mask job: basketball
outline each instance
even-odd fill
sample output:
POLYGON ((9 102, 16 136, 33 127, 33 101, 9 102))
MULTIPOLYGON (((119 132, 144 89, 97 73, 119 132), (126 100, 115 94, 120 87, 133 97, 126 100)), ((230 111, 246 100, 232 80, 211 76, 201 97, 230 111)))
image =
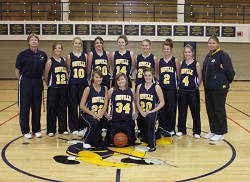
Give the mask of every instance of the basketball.
POLYGON ((116 133, 113 139, 113 142, 116 147, 123 147, 127 145, 128 143, 128 138, 126 134, 122 132, 117 132, 119 133, 116 133))

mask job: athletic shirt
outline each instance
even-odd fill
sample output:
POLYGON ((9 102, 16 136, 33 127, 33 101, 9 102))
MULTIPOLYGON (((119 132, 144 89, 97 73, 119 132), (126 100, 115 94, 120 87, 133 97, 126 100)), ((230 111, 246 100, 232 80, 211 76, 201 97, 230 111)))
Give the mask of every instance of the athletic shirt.
POLYGON ((69 84, 84 84, 84 85, 88 84, 87 75, 87 71, 86 60, 85 53, 82 52, 80 57, 75 56, 73 52, 69 53, 71 61, 69 75, 69 84))
POLYGON ((136 69, 137 67, 136 74, 136 78, 135 82, 136 84, 140 84, 145 82, 143 74, 143 72, 145 69, 146 68, 150 68, 150 67, 154 69, 155 67, 154 56, 155 55, 151 54, 147 57, 146 58, 141 54, 137 56, 137 62, 136 69))
POLYGON ((104 52, 103 50, 103 54, 101 56, 97 54, 98 53, 94 50, 92 51, 93 55, 92 60, 91 74, 92 76, 92 72, 96 69, 100 69, 101 70, 104 77, 103 78, 103 82, 105 82, 109 80, 110 80, 110 74, 108 68, 108 57, 105 50, 104 52))
POLYGON ((155 108, 158 103, 158 98, 155 87, 156 87, 156 84, 152 84, 150 88, 148 89, 145 88, 145 83, 142 83, 139 92, 139 100, 140 106, 144 112, 153 110, 155 108))
POLYGON ((115 51, 114 58, 114 65, 113 80, 117 74, 121 72, 125 74, 128 78, 130 80, 131 75, 130 73, 132 65, 132 59, 130 53, 131 52, 127 50, 125 54, 123 55, 120 54, 119 51, 115 51))
POLYGON ((66 87, 67 85, 67 73, 66 64, 65 60, 61 57, 61 61, 59 62, 57 61, 52 57, 50 58, 52 62, 51 67, 49 72, 48 81, 48 87, 53 87, 57 88, 62 87, 66 87))
POLYGON ((159 62, 159 85, 162 87, 160 88, 171 89, 177 89, 178 77, 177 79, 176 66, 175 57, 172 57, 170 61, 167 62, 163 59, 165 58, 161 58, 159 62))
POLYGON ((89 87, 90 89, 89 93, 85 106, 91 111, 97 113, 95 114, 100 114, 104 105, 105 99, 105 86, 101 85, 101 89, 100 92, 97 92, 93 86, 94 85, 90 85, 89 87))
POLYGON ((194 60, 192 64, 187 65, 185 60, 184 60, 181 65, 180 80, 179 84, 179 88, 183 90, 194 90, 198 88, 199 84, 198 84, 199 82, 197 72, 196 66, 197 62, 195 61, 194 60))
POLYGON ((47 59, 48 59, 46 53, 38 49, 36 53, 30 49, 27 49, 23 51, 17 56, 16 63, 16 68, 20 70, 20 75, 30 78, 41 79, 43 75, 44 70, 47 59))
POLYGON ((111 96, 111 110, 112 120, 115 121, 121 121, 119 120, 126 121, 132 121, 133 105, 133 94, 130 88, 127 90, 114 90, 111 96))

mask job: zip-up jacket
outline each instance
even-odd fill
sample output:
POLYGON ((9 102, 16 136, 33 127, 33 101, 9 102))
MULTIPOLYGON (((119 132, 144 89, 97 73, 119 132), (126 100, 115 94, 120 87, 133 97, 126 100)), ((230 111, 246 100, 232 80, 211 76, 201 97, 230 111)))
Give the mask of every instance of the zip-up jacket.
POLYGON ((214 89, 223 88, 229 88, 229 84, 233 81, 235 74, 231 59, 227 53, 219 49, 215 51, 207 54, 203 63, 202 75, 203 79, 203 83, 205 88, 210 88, 214 89))

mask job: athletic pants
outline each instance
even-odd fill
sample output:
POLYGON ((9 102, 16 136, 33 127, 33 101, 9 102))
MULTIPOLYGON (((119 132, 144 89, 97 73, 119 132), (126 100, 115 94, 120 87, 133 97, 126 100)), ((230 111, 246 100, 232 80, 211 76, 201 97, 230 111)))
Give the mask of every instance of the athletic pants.
POLYGON ((148 147, 155 147, 156 143, 155 132, 155 126, 157 118, 157 112, 156 112, 148 114, 146 117, 142 117, 141 114, 140 114, 138 118, 140 118, 140 122, 142 123, 142 126, 141 126, 143 129, 141 133, 142 139, 142 141, 148 143, 148 147))
POLYGON ((88 86, 87 85, 81 84, 70 84, 68 88, 68 112, 69 128, 71 132, 81 130, 87 126, 80 116, 80 107, 79 109, 80 104, 84 89, 88 86))
POLYGON ((66 131, 67 131, 67 87, 53 88, 55 87, 49 87, 47 91, 47 134, 50 133, 56 133, 56 122, 58 117, 58 130, 59 134, 61 134, 66 131))
POLYGON ((187 115, 188 107, 190 108, 191 113, 193 121, 193 134, 198 134, 199 136, 201 132, 201 128, 200 109, 200 96, 198 88, 197 90, 191 91, 179 90, 178 101, 178 109, 179 113, 178 122, 178 132, 183 132, 181 133, 185 134, 187 133, 186 128, 187 115))
POLYGON ((21 76, 19 80, 19 92, 18 96, 19 116, 20 126, 22 134, 26 134, 30 132, 29 119, 30 110, 31 108, 32 114, 31 122, 32 126, 32 131, 33 133, 40 132, 41 130, 41 122, 40 124, 41 112, 42 95, 43 87, 43 82, 41 78, 39 79, 29 78, 21 76))
POLYGON ((211 133, 214 133, 218 135, 222 135, 228 132, 227 127, 227 122, 226 111, 225 106, 228 89, 205 89, 205 94, 206 108, 210 126, 210 129, 211 133))
POLYGON ((108 128, 106 138, 107 145, 113 144, 113 139, 116 133, 121 132, 125 133, 127 135, 128 139, 128 145, 131 146, 135 144, 135 138, 134 121, 114 121, 112 120, 108 122, 108 128))
POLYGON ((177 90, 163 89, 162 90, 164 95, 165 105, 160 109, 159 114, 159 126, 165 130, 170 132, 175 131, 176 121, 177 102, 177 90))
POLYGON ((95 146, 99 146, 102 142, 102 138, 101 127, 100 121, 99 121, 95 119, 90 115, 86 114, 82 112, 81 111, 81 115, 83 119, 86 123, 88 125, 87 130, 84 137, 84 141, 86 144, 90 144, 95 146))

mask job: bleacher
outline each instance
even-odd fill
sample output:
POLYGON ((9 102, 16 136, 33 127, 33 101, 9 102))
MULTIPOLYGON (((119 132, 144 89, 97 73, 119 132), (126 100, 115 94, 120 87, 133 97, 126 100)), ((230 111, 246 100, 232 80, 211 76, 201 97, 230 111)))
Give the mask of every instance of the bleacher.
MULTIPOLYGON (((62 20, 62 13, 69 13, 68 20, 73 21, 108 21, 147 22, 177 22, 177 0, 170 0, 166 1, 162 0, 151 1, 147 0, 141 1, 142 0, 133 1, 95 0, 86 0, 82 1, 76 0, 69 0, 68 10, 62 9, 62 5, 60 0, 44 0, 39 2, 38 0, 5 0, 0 2, 0 20, 5 21, 14 21, 23 20, 30 21, 28 20, 37 21, 47 20, 49 21, 62 20)), ((250 0, 241 0, 237 1, 229 0, 222 0, 218 1, 212 0, 208 1, 202 0, 186 0, 185 3, 185 13, 184 11, 185 22, 216 23, 250 23, 250 0)))

